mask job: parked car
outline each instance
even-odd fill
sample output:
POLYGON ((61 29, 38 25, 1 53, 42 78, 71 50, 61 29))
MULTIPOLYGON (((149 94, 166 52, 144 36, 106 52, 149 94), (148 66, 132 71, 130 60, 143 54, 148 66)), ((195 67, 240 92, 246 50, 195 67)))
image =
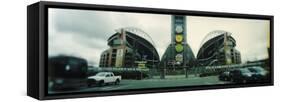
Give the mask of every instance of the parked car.
POLYGON ((116 76, 111 72, 100 72, 96 74, 96 75, 88 77, 88 86, 90 87, 94 85, 102 86, 106 84, 109 84, 114 83, 115 85, 119 84, 121 80, 121 76, 116 76))
POLYGON ((219 78, 219 80, 224 81, 230 81, 230 74, 229 73, 231 72, 227 71, 222 73, 218 76, 219 78))
POLYGON ((88 64, 86 60, 82 58, 71 56, 64 56, 62 55, 58 56, 48 57, 48 88, 51 90, 55 90, 76 89, 83 88, 87 86, 87 66, 88 64))
POLYGON ((231 82, 240 83, 244 83, 251 82, 253 81, 253 77, 252 77, 254 73, 253 73, 246 68, 242 68, 240 69, 236 69, 229 72, 231 82))
POLYGON ((266 81, 268 72, 264 69, 263 68, 258 66, 256 66, 248 68, 250 72, 251 71, 253 74, 254 72, 253 76, 252 76, 254 81, 258 82, 262 81, 266 81))

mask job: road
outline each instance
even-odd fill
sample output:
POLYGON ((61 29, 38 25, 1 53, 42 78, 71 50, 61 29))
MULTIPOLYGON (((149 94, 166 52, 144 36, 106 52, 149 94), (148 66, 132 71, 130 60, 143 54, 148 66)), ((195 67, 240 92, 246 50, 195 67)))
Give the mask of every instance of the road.
POLYGON ((150 88, 169 87, 186 86, 205 85, 221 84, 225 84, 229 82, 220 81, 218 80, 218 76, 199 77, 192 77, 186 78, 183 76, 179 76, 175 77, 173 76, 169 77, 169 76, 165 78, 167 79, 161 79, 157 78, 140 80, 122 80, 119 85, 107 85, 99 87, 97 86, 87 88, 83 88, 75 90, 71 90, 65 91, 67 90, 62 91, 58 91, 54 92, 55 91, 49 91, 49 93, 61 93, 78 92, 88 92, 105 91, 118 90, 135 89, 150 88))

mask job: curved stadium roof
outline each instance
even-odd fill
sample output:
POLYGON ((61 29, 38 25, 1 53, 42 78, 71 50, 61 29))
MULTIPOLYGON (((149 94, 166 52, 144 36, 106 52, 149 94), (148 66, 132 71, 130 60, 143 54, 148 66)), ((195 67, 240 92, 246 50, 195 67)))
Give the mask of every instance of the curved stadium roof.
POLYGON ((124 29, 126 31, 139 36, 143 38, 149 42, 154 46, 155 46, 155 44, 151 37, 148 35, 150 34, 148 34, 142 30, 138 28, 132 27, 124 27, 124 28, 120 28, 115 31, 120 33, 121 31, 121 29, 124 29))
MULTIPOLYGON (((121 28, 116 30, 116 33, 111 36, 108 38, 108 42, 109 42, 118 37, 118 36, 115 35, 119 35, 117 34, 121 33, 121 29, 124 29, 126 33, 126 36, 131 38, 135 38, 142 42, 142 45, 146 46, 146 47, 152 51, 158 56, 155 57, 159 59, 159 55, 158 52, 155 47, 155 44, 150 36, 146 33, 140 29, 132 27, 127 27, 125 28, 121 28)), ((128 44, 130 45, 129 42, 128 44)))
POLYGON ((200 45, 200 49, 203 45, 204 44, 211 39, 216 37, 227 33, 229 35, 233 34, 232 33, 222 30, 215 30, 211 32, 206 35, 202 41, 200 45))

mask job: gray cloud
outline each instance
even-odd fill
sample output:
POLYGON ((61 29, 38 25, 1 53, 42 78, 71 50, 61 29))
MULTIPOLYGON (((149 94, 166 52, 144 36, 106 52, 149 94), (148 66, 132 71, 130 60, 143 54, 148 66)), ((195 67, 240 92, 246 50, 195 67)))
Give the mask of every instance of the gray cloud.
POLYGON ((128 13, 114 12, 92 11, 82 10, 60 9, 51 9, 49 13, 49 55, 52 56, 62 54, 82 57, 87 59, 90 63, 95 64, 99 63, 99 56, 101 52, 108 48, 107 44, 107 40, 111 35, 115 33, 115 30, 124 27, 136 27, 141 29, 148 33, 156 42, 155 43, 156 49, 158 49, 161 57, 164 52, 167 46, 170 41, 165 39, 170 39, 170 24, 169 22, 170 16, 157 15, 153 14, 128 13), (159 33, 162 39, 159 39, 159 33))
POLYGON ((106 19, 110 19, 110 15, 109 17, 108 14, 104 13, 91 11, 85 10, 69 10, 58 9, 54 10, 54 28, 59 32, 71 32, 77 34, 83 34, 82 38, 83 37, 90 38, 97 38, 106 40, 106 37, 110 36, 113 32, 112 28, 113 29, 117 29, 113 27, 110 20, 106 20, 106 19))
MULTIPOLYGON (((50 9, 49 16, 49 55, 52 56, 62 54, 82 57, 88 60, 88 62, 97 66, 101 52, 108 48, 107 44, 107 40, 111 35, 115 33, 115 30, 124 27, 136 27, 141 29, 150 35, 155 42, 155 46, 161 58, 170 41, 171 27, 171 16, 169 15, 148 14, 136 13, 111 12, 83 10, 61 9, 50 9)), ((232 33, 237 42, 237 48, 242 52, 242 60, 245 60, 257 58, 262 58, 266 57, 267 35, 265 34, 269 33, 269 22, 262 20, 233 19, 225 18, 203 17, 187 16, 187 41, 191 47, 195 55, 197 54, 201 42, 206 35, 208 33, 214 30, 225 30, 232 33)))
POLYGON ((216 17, 204 17, 192 16, 188 16, 187 19, 188 42, 189 42, 195 54, 198 52, 200 45, 199 45, 205 36, 210 32, 214 30, 224 30, 232 33, 232 35, 236 40, 236 44, 237 44, 236 48, 241 52, 242 60, 244 62, 248 60, 250 60, 268 58, 267 53, 267 48, 269 29, 269 21, 267 20, 244 19, 242 19, 222 18, 216 17))

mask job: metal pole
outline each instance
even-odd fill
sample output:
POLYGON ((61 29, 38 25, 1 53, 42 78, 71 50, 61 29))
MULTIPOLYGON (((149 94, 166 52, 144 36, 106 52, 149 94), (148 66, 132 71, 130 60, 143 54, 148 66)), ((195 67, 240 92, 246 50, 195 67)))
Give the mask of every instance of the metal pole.
POLYGON ((188 78, 188 73, 186 65, 184 65, 185 74, 185 78, 188 78))
POLYGON ((161 69, 161 74, 160 78, 163 79, 165 79, 165 75, 166 71, 165 73, 166 69, 166 61, 164 64, 164 68, 161 69))

